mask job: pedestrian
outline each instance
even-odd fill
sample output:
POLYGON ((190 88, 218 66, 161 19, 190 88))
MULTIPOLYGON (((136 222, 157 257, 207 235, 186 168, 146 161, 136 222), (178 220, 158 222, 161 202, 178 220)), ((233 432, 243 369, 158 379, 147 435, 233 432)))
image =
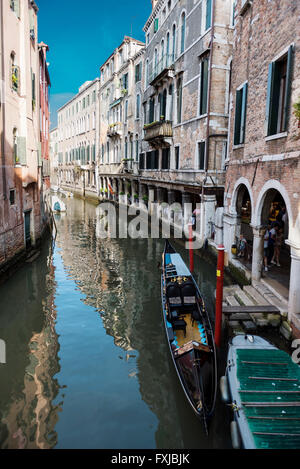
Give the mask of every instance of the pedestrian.
POLYGON ((264 270, 267 271, 268 271, 268 267, 269 249, 269 243, 270 231, 271 227, 269 224, 265 231, 264 236, 264 270))
POLYGON ((279 226, 278 224, 275 224, 271 229, 269 232, 268 251, 269 251, 268 258, 268 266, 270 266, 274 255, 275 249, 275 245, 276 241, 277 233, 279 226))
POLYGON ((283 242, 284 235, 283 234, 283 229, 281 228, 279 228, 276 236, 276 240, 275 242, 273 259, 272 259, 271 263, 275 265, 275 264, 279 267, 281 266, 279 261, 280 259, 280 254, 283 242))
POLYGON ((245 258, 246 251, 247 241, 242 233, 240 236, 240 238, 238 250, 238 257, 242 257, 245 258))

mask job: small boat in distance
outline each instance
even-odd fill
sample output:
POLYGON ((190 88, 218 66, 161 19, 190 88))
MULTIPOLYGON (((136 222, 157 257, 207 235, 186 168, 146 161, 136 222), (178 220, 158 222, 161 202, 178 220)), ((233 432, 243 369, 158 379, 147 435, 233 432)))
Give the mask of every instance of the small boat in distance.
POLYGON ((209 317, 200 291, 190 271, 185 264, 182 258, 167 240, 164 250, 161 283, 162 306, 165 328, 172 359, 178 376, 186 397, 195 414, 203 422, 206 432, 208 432, 208 420, 212 417, 215 408, 217 388, 217 366, 216 351, 213 332, 209 317))
POLYGON ((233 417, 231 424, 231 435, 233 449, 300 449, 300 368, 292 359, 289 354, 277 348, 261 337, 239 335, 233 338, 229 346, 226 375, 221 378, 220 385, 221 396, 224 403, 232 407, 233 417))
POLYGON ((66 207, 65 205, 58 197, 54 196, 52 198, 52 211, 56 213, 59 213, 66 212, 66 207))

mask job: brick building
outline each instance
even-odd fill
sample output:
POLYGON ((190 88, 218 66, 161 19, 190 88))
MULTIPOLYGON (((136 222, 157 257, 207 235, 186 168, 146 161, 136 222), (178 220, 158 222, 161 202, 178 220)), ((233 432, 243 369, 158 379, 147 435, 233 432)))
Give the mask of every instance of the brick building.
POLYGON ((233 2, 229 0, 204 0, 196 2, 169 0, 152 1, 152 12, 144 28, 146 38, 144 91, 143 98, 144 121, 143 146, 140 162, 140 181, 143 191, 149 194, 149 200, 161 204, 167 203, 192 204, 194 210, 197 204, 201 204, 201 239, 210 237, 214 223, 216 206, 223 205, 223 200, 225 177, 224 164, 226 155, 228 132, 228 103, 230 68, 233 29, 232 18, 233 2))
POLYGON ((300 30, 299 25, 300 5, 298 0, 238 0, 236 4, 231 83, 231 99, 229 151, 226 162, 227 166, 224 217, 224 242, 232 262, 231 246, 236 243, 241 233, 245 235, 252 251, 250 256, 252 281, 257 282, 263 275, 266 279, 277 270, 279 279, 284 270, 288 274, 289 319, 299 326, 300 302, 299 280, 300 276, 300 135, 297 120, 293 112, 293 105, 300 101, 300 30), (286 213, 284 227, 284 242, 280 261, 281 267, 272 266, 270 271, 263 272, 263 239, 266 225, 271 221, 279 220, 282 208, 286 213))

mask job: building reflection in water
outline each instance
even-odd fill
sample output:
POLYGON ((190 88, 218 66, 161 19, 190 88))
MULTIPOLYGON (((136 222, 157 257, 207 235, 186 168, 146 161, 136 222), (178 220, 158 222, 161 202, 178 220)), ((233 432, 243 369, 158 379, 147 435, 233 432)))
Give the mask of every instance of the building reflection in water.
POLYGON ((54 447, 57 441, 55 427, 58 417, 58 408, 52 407, 52 401, 58 395, 59 383, 53 378, 59 370, 58 355, 58 339, 55 329, 56 312, 54 304, 54 295, 55 287, 50 240, 44 247, 38 260, 31 264, 27 264, 11 279, 0 287, 1 308, 0 319, 0 327, 1 335, 7 344, 7 364, 0 367, 0 447, 12 449, 46 449, 54 447))
MULTIPOLYGON (((138 380, 141 398, 156 416, 158 421, 155 437, 157 448, 181 448, 214 446, 214 441, 201 440, 202 427, 185 403, 183 394, 172 366, 162 324, 160 296, 160 271, 158 267, 164 244, 164 240, 103 239, 97 238, 99 218, 95 206, 78 200, 69 200, 67 215, 58 219, 59 234, 57 242, 66 272, 73 279, 84 296, 84 302, 93 307, 100 313, 106 333, 112 337, 116 346, 123 350, 123 360, 131 360, 132 368, 130 376, 138 380)), ((214 291, 213 281, 215 272, 215 267, 206 264, 205 273, 205 281, 211 295, 214 291)), ((134 441, 127 445, 134 449, 134 441)))

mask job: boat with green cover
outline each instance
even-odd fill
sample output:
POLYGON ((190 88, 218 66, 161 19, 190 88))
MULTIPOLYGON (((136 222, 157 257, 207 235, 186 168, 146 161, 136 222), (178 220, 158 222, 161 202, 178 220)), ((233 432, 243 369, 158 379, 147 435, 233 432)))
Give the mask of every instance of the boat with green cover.
POLYGON ((300 368, 298 364, 294 363, 291 356, 287 353, 277 348, 262 338, 255 336, 241 336, 234 337, 229 347, 226 375, 221 378, 221 392, 223 400, 230 405, 233 411, 234 419, 231 425, 232 444, 234 448, 254 449, 300 449, 300 368))

